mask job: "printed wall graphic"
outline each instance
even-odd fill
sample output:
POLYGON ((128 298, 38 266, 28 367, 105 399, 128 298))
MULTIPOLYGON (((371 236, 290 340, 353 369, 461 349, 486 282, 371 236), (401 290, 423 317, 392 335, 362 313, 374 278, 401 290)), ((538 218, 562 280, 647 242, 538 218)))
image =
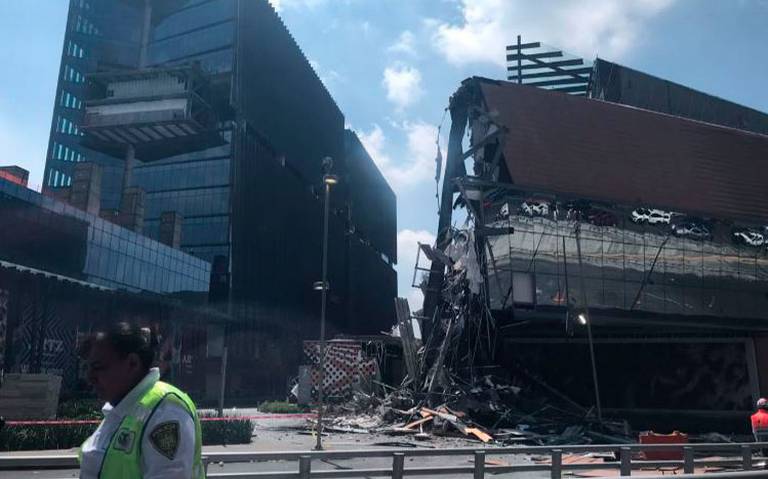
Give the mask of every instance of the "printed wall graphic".
POLYGON ((54 303, 47 305, 42 303, 33 295, 27 295, 22 298, 21 317, 14 336, 15 354, 15 367, 19 372, 30 373, 44 373, 60 375, 66 378, 76 377, 75 344, 76 331, 74 327, 66 324, 54 303))
MULTIPOLYGON (((376 377, 379 370, 379 366, 376 359, 368 356, 364 353, 361 342, 347 341, 330 341, 326 344, 325 377, 323 382, 325 395, 332 396, 345 397, 352 393, 354 385, 359 384, 376 377)), ((304 341, 304 352, 308 363, 312 365, 312 375, 313 395, 316 394, 316 390, 319 383, 319 372, 320 344, 316 341, 304 341)))

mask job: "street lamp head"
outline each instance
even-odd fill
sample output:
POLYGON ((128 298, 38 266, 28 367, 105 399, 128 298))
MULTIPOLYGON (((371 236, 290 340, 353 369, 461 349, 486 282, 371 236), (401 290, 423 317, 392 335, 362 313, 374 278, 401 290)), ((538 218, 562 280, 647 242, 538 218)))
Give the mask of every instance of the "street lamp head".
POLYGON ((338 183, 339 179, 337 175, 329 174, 325 174, 323 177, 323 181, 325 185, 331 186, 335 185, 338 183))
POLYGON ((577 317, 578 320, 581 325, 586 325, 588 322, 588 318, 586 314, 584 313, 579 313, 577 317))
POLYGON ((333 166, 333 159, 329 156, 327 156, 322 159, 322 165, 323 171, 326 175, 329 174, 333 166))

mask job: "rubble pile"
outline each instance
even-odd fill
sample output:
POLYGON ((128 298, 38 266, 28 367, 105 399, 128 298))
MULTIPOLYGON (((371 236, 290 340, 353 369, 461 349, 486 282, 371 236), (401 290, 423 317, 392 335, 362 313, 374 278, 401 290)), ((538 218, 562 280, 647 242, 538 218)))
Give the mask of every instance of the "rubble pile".
POLYGON ((429 395, 403 387, 382 395, 371 394, 360 391, 356 392, 352 400, 329 409, 328 421, 323 426, 325 431, 348 433, 380 433, 395 436, 408 436, 415 440, 428 440, 435 436, 459 436, 487 443, 542 445, 601 443, 631 443, 631 432, 625 422, 598 422, 591 410, 587 410, 547 389, 546 385, 538 385, 532 380, 526 389, 494 376, 486 375, 469 385, 454 377, 451 383, 453 387, 444 393, 429 395))
POLYGON ((425 245, 419 247, 430 260, 442 263, 446 272, 441 292, 441 303, 430 323, 425 345, 414 338, 412 318, 406 301, 400 297, 396 302, 398 336, 401 340, 407 375, 400 388, 385 387, 377 393, 357 391, 351 401, 335 407, 322 429, 333 432, 374 432, 411 437, 415 440, 427 440, 434 436, 460 436, 487 443, 548 445, 581 443, 630 443, 630 431, 626 423, 599 421, 593 411, 586 409, 523 369, 501 371, 492 363, 497 345, 496 326, 490 310, 485 257, 492 254, 485 237, 477 235, 473 227, 461 230, 452 230, 450 244, 443 250, 425 245))

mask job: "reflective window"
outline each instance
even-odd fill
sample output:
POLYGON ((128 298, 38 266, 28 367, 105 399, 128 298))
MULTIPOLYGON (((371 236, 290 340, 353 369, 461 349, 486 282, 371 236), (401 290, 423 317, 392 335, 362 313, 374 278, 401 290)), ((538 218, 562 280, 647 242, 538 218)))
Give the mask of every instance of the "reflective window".
POLYGON ((57 114, 55 124, 55 131, 59 133, 76 136, 83 136, 84 134, 75 123, 63 116, 57 114))
POLYGON ((63 69, 63 73, 62 78, 65 81, 75 83, 85 83, 85 75, 76 69, 70 66, 65 64, 63 69))
POLYGON ((148 56, 150 63, 157 64, 184 58, 227 47, 233 44, 234 30, 234 22, 229 21, 224 23, 188 33, 165 40, 158 41, 150 44, 148 56))
POLYGON ((77 13, 74 18, 74 31, 82 34, 89 35, 100 35, 99 29, 87 18, 77 13))
POLYGON ((182 243, 185 245, 207 245, 224 244, 228 243, 229 237, 229 216, 222 217, 190 218, 184 221, 182 231, 182 243))
POLYGON ((234 15, 234 4, 233 0, 213 0, 189 7, 166 16, 157 23, 151 34, 152 40, 159 40, 213 24, 232 19, 234 15))
POLYGON ((74 109, 83 109, 83 104, 82 100, 69 92, 61 90, 59 97, 59 106, 74 109))
POLYGON ((182 163, 149 165, 138 167, 134 170, 134 185, 142 187, 147 192, 162 190, 180 189, 198 187, 228 185, 230 180, 229 175, 230 162, 228 158, 220 159, 182 163))
POLYGON ((187 57, 177 61, 171 61, 167 63, 171 65, 176 64, 196 62, 200 64, 200 66, 205 72, 213 74, 216 73, 223 73, 232 71, 233 67, 233 51, 230 47, 224 49, 204 54, 187 57))
POLYGON ((67 41, 65 48, 65 55, 75 58, 85 58, 85 51, 83 47, 77 43, 71 41, 67 41))
POLYGON ((71 186, 72 180, 71 176, 68 175, 55 169, 51 168, 48 172, 47 185, 55 188, 60 187, 66 187, 71 186))
POLYGON ((665 226, 642 226, 629 222, 600 226, 582 222, 577 243, 573 222, 540 217, 512 216, 497 223, 514 228, 514 235, 494 237, 491 241, 497 268, 490 279, 492 302, 495 308, 509 307, 511 299, 505 296, 512 290, 519 275, 534 275, 537 305, 565 306, 567 293, 581 303, 579 253, 583 262, 583 278, 589 307, 630 310, 634 309, 658 313, 762 318, 767 317, 768 298, 760 288, 768 273, 768 260, 760 247, 734 243, 730 238, 730 230, 722 233, 716 238, 705 239, 671 235, 665 226))
POLYGON ((217 215, 229 214, 229 187, 222 187, 155 193, 147 193, 147 198, 145 214, 147 218, 158 218, 163 211, 177 211, 185 217, 208 215, 217 215))
POLYGON ((54 159, 70 162, 80 162, 85 161, 86 157, 81 153, 77 150, 71 147, 54 141, 52 144, 51 158, 54 159))

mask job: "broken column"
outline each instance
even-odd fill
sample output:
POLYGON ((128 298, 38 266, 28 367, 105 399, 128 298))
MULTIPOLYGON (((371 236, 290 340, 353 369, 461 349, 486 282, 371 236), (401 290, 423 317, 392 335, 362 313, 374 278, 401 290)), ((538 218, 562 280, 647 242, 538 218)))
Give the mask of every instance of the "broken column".
POLYGON ((180 248, 181 238, 181 229, 183 220, 183 216, 179 213, 175 211, 166 211, 161 214, 159 232, 159 241, 176 249, 180 248))
POLYGON ((98 164, 90 162, 83 162, 75 164, 71 189, 69 193, 69 202, 73 206, 94 215, 99 216, 100 206, 101 180, 102 176, 101 168, 98 164))
POLYGON ((136 187, 131 187, 124 190, 121 202, 121 209, 119 215, 119 224, 125 228, 141 234, 143 230, 144 213, 145 203, 145 193, 143 189, 136 187))

